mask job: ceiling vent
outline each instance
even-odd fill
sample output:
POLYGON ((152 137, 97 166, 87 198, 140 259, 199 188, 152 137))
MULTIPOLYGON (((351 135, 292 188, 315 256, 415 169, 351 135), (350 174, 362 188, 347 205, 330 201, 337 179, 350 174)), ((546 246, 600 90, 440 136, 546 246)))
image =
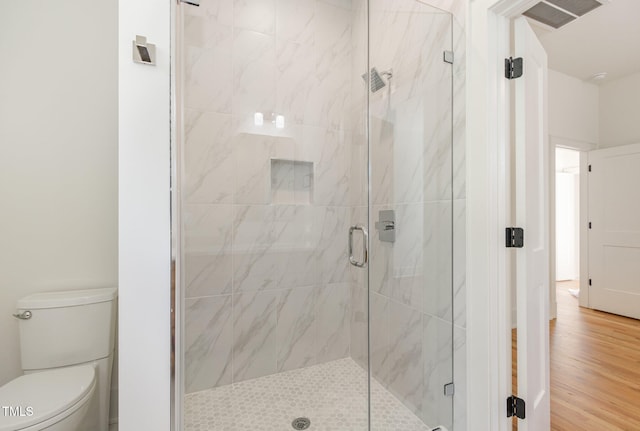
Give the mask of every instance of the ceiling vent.
POLYGON ((545 0, 538 3, 523 13, 523 15, 557 29, 565 25, 579 17, 593 10, 602 5, 602 3, 596 0, 545 0))

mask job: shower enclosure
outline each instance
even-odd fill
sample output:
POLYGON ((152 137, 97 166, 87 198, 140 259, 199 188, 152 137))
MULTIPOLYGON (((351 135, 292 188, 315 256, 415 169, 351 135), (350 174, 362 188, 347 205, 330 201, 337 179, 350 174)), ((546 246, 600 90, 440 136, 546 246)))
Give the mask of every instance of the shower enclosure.
POLYGON ((201 0, 199 6, 183 3, 176 10, 176 112, 174 162, 176 253, 176 431, 311 429, 353 431, 452 430, 453 394, 452 97, 453 29, 452 15, 417 0, 201 0))

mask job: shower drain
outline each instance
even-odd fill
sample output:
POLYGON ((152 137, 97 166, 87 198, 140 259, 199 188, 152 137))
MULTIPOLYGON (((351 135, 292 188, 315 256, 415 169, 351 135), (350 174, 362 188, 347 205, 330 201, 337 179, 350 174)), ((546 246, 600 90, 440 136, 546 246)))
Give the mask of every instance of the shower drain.
POLYGON ((292 425, 292 427, 296 430, 304 430, 310 427, 310 421, 308 418, 300 417, 293 420, 292 425))

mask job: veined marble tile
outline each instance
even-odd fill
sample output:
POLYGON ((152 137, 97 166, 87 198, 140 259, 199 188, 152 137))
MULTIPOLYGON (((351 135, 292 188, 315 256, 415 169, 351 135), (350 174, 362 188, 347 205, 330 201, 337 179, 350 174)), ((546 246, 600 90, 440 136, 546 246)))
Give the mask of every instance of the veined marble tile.
POLYGON ((183 215, 183 226, 185 237, 185 245, 184 249, 186 289, 185 294, 187 298, 192 297, 216 295, 231 293, 231 246, 233 211, 231 205, 208 205, 185 205, 183 215))
POLYGON ((317 64, 317 68, 318 76, 326 75, 339 64, 349 58, 351 49, 351 10, 322 1, 316 1, 316 22, 315 45, 318 53, 317 64))
POLYGON ((386 386, 386 380, 389 375, 389 365, 391 357, 390 344, 389 313, 390 301, 387 297, 371 292, 370 295, 370 331, 371 333, 370 338, 371 372, 374 378, 386 386))
POLYGON ((276 207, 268 205, 235 205, 233 217, 233 250, 234 254, 260 253, 269 250, 275 240, 275 229, 276 207))
POLYGON ((392 256, 389 263, 390 267, 389 272, 390 296, 397 301, 418 310, 422 307, 425 291, 428 287, 425 260, 427 237, 431 232, 446 228, 446 226, 429 226, 425 225, 426 214, 424 204, 395 205, 396 221, 396 240, 392 247, 392 256))
POLYGON ((372 207, 369 224, 371 231, 369 237, 370 250, 369 251, 369 282, 371 291, 389 298, 391 297, 393 278, 394 256, 394 243, 385 242, 379 241, 379 232, 375 225, 379 218, 379 214, 381 210, 388 210, 393 208, 386 206, 376 206, 372 207))
POLYGON ((280 205, 275 207, 274 234, 274 245, 277 250, 290 251, 313 251, 317 248, 321 238, 321 233, 317 226, 318 222, 316 217, 320 209, 317 207, 306 205, 280 205))
POLYGON ((451 162, 452 153, 451 98, 450 84, 443 81, 433 88, 433 93, 419 95, 401 102, 394 102, 394 109, 384 118, 371 118, 371 138, 372 142, 371 161, 371 189, 373 203, 378 205, 445 200, 451 200, 452 175, 451 162))
POLYGON ((351 307, 350 326, 350 357, 362 367, 367 370, 368 364, 368 339, 367 322, 368 318, 367 297, 367 291, 365 287, 352 282, 350 286, 351 295, 350 302, 351 307))
POLYGON ((276 106, 276 79, 277 75, 275 43, 275 36, 255 32, 248 30, 240 30, 235 34, 233 48, 233 114, 237 116, 252 115, 256 112, 270 114, 276 106))
POLYGON ((186 253, 184 258, 185 260, 185 275, 186 287, 185 298, 191 298, 213 295, 228 294, 232 292, 232 256, 230 251, 214 253, 186 253))
MULTIPOLYGON (((378 11, 374 9, 371 13, 371 46, 376 47, 371 52, 371 64, 375 66, 381 71, 393 68, 393 82, 392 98, 401 101, 414 96, 429 89, 432 85, 451 73, 451 66, 442 61, 442 51, 451 49, 451 19, 448 14, 438 13, 419 13, 394 10, 378 11)), ((413 5, 417 7, 420 3, 413 1, 413 5)))
POLYGON ((444 385, 453 381, 453 329, 452 324, 429 315, 423 315, 423 353, 424 379, 422 413, 423 421, 431 420, 427 423, 442 424, 451 430, 452 422, 453 398, 444 396, 444 385))
POLYGON ((428 131, 424 157, 427 167, 424 171, 423 183, 425 187, 424 192, 424 201, 430 201, 451 200, 453 175, 452 170, 452 113, 451 76, 441 81, 434 87, 429 95, 424 94, 421 100, 425 107, 425 113, 424 128, 428 131))
POLYGON ((271 191, 272 180, 271 173, 271 159, 294 160, 294 152, 295 140, 289 137, 281 137, 255 134, 251 133, 238 133, 233 139, 235 166, 235 180, 236 188, 234 198, 236 204, 270 204, 272 196, 271 191))
POLYGON ((320 286, 316 305, 317 323, 317 362, 321 363, 349 356, 350 330, 350 283, 334 283, 320 286))
POLYGON ((467 388, 466 384, 467 380, 466 342, 466 330, 454 325, 454 371, 455 393, 453 401, 453 430, 467 430, 467 419, 466 415, 467 407, 467 388))
POLYGON ((451 321, 452 307, 452 229, 451 202, 440 202, 424 204, 425 211, 424 226, 425 231, 424 254, 425 283, 423 312, 451 321))
POLYGON ((184 176, 184 200, 188 203, 232 203, 234 184, 233 178, 234 168, 233 148, 231 140, 232 126, 232 120, 230 114, 223 114, 190 110, 186 110, 185 115, 184 176))
MULTIPOLYGON (((321 233, 319 245, 317 248, 316 258, 320 265, 320 272, 319 277, 325 282, 332 283, 349 281, 350 277, 349 269, 348 251, 349 209, 345 207, 325 207, 317 209, 317 213, 318 217, 317 226, 321 233)), ((354 236, 361 236, 360 232, 354 232, 354 236)))
POLYGON ((419 13, 418 12, 424 13, 436 12, 436 9, 430 8, 428 5, 431 1, 413 0, 375 0, 371 2, 370 7, 372 11, 379 12, 419 13))
POLYGON ((301 144, 296 145, 295 154, 296 160, 310 161, 314 162, 314 204, 318 205, 341 206, 347 206, 349 202, 350 160, 350 145, 351 135, 348 131, 306 126, 304 130, 304 137, 301 144))
POLYGON ((275 20, 276 0, 234 0, 234 24, 236 28, 247 29, 263 33, 274 34, 275 30, 275 20))
POLYGON ((199 7, 187 7, 183 9, 183 14, 184 18, 183 25, 184 37, 183 41, 185 45, 204 48, 209 47, 216 43, 217 39, 216 29, 221 25, 229 27, 233 27, 233 0, 221 0, 213 2, 202 2, 199 7))
POLYGON ((464 199, 466 196, 466 157, 465 153, 466 137, 466 118, 465 87, 465 73, 454 75, 453 80, 454 85, 453 106, 453 187, 454 199, 464 199))
POLYGON ((307 206, 282 205, 284 206, 237 206, 234 239, 234 293, 261 290, 283 289, 317 284, 319 280, 319 266, 316 260, 316 256, 320 233, 315 227, 315 208, 307 206))
POLYGON ((314 48, 313 40, 300 42, 284 39, 277 39, 277 78, 276 113, 284 115, 286 123, 295 124, 305 124, 309 122, 305 117, 308 107, 310 95, 314 88, 318 87, 320 82, 316 74, 316 52, 314 48))
POLYGON ((316 299, 318 291, 315 287, 301 288, 284 290, 280 291, 277 313, 278 372, 285 371, 316 364, 316 299))
POLYGON ((185 16, 192 16, 205 17, 210 20, 228 25, 233 25, 233 6, 234 0, 218 0, 220 1, 203 3, 198 7, 193 7, 185 8, 184 13, 185 16))
POLYGON ((185 237, 185 251, 188 253, 195 253, 202 252, 207 253, 225 251, 231 248, 231 243, 233 212, 233 207, 229 205, 203 204, 190 204, 184 206, 183 218, 183 222, 185 237))
POLYGON ((453 48, 455 56, 454 65, 454 75, 464 74, 466 71, 466 33, 463 25, 459 24, 455 18, 453 21, 453 48))
POLYGON ((313 41, 316 25, 315 26, 316 8, 316 0, 277 0, 276 7, 276 32, 278 39, 301 42, 313 41))
POLYGON ((392 201, 392 185, 395 174, 393 169, 396 165, 394 159, 394 124, 388 119, 372 117, 370 120, 371 131, 370 136, 371 144, 370 159, 371 191, 370 189, 371 201, 374 205, 389 205, 392 201))
POLYGON ((462 23, 465 23, 466 7, 467 6, 466 2, 458 0, 418 0, 424 3, 427 3, 432 6, 446 11, 454 15, 454 17, 462 23))
POLYGON ((232 306, 231 295, 215 297, 206 297, 194 299, 187 299, 185 303, 185 390, 188 393, 231 383, 232 373, 232 306))
POLYGON ((269 292, 254 292, 234 295, 233 314, 234 327, 233 362, 233 381, 237 382, 275 373, 277 368, 276 331, 278 292, 267 291, 269 292))
POLYGON ((368 154, 368 148, 365 135, 362 131, 352 130, 352 138, 350 160, 349 182, 348 186, 349 190, 349 201, 351 205, 356 206, 366 205, 368 197, 368 177, 369 173, 368 154))
POLYGON ((393 125, 393 176, 391 183, 392 202, 398 204, 424 202, 426 185, 424 181, 426 169, 430 168, 429 160, 424 157, 425 146, 429 144, 429 135, 430 131, 425 123, 425 108, 420 97, 409 101, 399 102, 395 105, 393 125))
POLYGON ((194 44, 201 44, 205 46, 185 46, 185 52, 184 69, 185 107, 191 109, 224 113, 231 113, 232 105, 232 96, 233 68, 232 57, 233 35, 232 27, 216 24, 206 30, 206 40, 194 41, 194 44))
POLYGON ((422 320, 422 314, 405 306, 392 301, 389 305, 389 354, 388 373, 385 379, 389 390, 393 393, 411 410, 416 414, 422 410, 424 385, 423 379, 424 367, 422 333, 423 335, 422 320))
POLYGON ((454 324, 466 329, 466 200, 455 200, 453 203, 454 214, 453 229, 453 273, 454 305, 454 324))
POLYGON ((333 63, 331 67, 320 72, 317 68, 324 64, 321 59, 317 64, 316 69, 317 85, 313 86, 310 91, 304 115, 305 124, 335 129, 350 129, 350 118, 349 114, 351 82, 350 77, 350 69, 351 61, 348 56, 331 58, 333 63))
POLYGON ((353 5, 354 3, 358 3, 358 0, 355 1, 351 0, 318 0, 318 1, 332 5, 337 6, 341 8, 349 10, 353 9, 353 5))

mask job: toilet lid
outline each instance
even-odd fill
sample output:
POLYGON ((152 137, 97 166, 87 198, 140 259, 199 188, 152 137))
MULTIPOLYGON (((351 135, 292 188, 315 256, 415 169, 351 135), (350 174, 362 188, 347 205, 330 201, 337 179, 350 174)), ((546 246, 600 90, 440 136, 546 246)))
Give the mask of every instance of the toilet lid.
POLYGON ((0 388, 0 431, 8 431, 19 430, 40 423, 61 413, 70 408, 85 396, 94 387, 95 372, 93 367, 88 365, 74 367, 55 369, 20 376, 0 388), (8 409, 13 406, 13 410, 8 409))

